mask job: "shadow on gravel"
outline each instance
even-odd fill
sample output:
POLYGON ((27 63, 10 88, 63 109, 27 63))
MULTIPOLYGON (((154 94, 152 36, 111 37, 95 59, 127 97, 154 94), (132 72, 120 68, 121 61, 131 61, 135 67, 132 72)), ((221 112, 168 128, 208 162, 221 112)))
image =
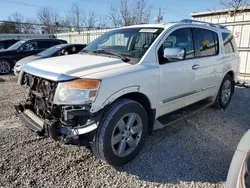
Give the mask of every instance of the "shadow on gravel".
POLYGON ((237 88, 234 97, 230 106, 227 110, 217 110, 209 108, 184 121, 181 121, 161 131, 158 131, 148 138, 145 148, 137 158, 127 165, 117 169, 120 171, 135 175, 140 179, 146 181, 160 183, 174 183, 182 181, 189 182, 208 182, 212 183, 225 182, 228 171, 233 155, 238 143, 243 135, 250 127, 249 123, 250 115, 250 90, 245 88, 237 88))

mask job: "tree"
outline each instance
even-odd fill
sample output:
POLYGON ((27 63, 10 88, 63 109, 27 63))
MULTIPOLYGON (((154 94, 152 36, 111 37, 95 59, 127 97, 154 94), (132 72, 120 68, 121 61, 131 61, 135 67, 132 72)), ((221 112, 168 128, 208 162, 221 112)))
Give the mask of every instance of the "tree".
POLYGON ((84 24, 85 26, 88 30, 91 29, 95 28, 97 23, 97 14, 94 12, 90 12, 86 15, 88 16, 85 16, 84 20, 84 24))
POLYGON ((24 17, 19 13, 17 12, 15 13, 10 16, 9 17, 9 21, 15 22, 16 32, 17 33, 22 33, 22 26, 21 22, 25 21, 24 20, 24 17))
POLYGON ((116 6, 111 5, 110 11, 107 17, 111 24, 116 27, 123 26, 127 26, 137 24, 145 23, 149 23, 149 22, 151 18, 151 6, 149 5, 147 0, 120 0, 119 4, 120 5, 116 6))
POLYGON ((73 4, 70 11, 67 16, 66 20, 67 24, 68 27, 72 27, 71 26, 75 28, 78 33, 80 33, 82 25, 83 25, 85 15, 83 10, 80 9, 78 4, 76 3, 74 4, 73 4))
POLYGON ((17 12, 15 13, 10 16, 9 17, 9 21, 14 23, 14 24, 16 28, 16 33, 21 33, 32 34, 36 33, 36 29, 37 29, 35 25, 34 26, 35 21, 28 19, 25 20, 24 16, 21 14, 17 12))
POLYGON ((44 7, 44 8, 39 9, 37 13, 37 16, 40 22, 40 23, 44 25, 43 29, 44 33, 51 34, 58 33, 60 29, 61 25, 60 18, 58 12, 52 10, 52 9, 44 7))
POLYGON ((237 12, 243 12, 248 6, 249 8, 249 4, 248 0, 220 0, 220 4, 224 6, 225 8, 232 9, 232 11, 230 13, 231 16, 235 16, 237 12))
POLYGON ((5 22, 1 24, 0 25, 0 33, 16 33, 16 28, 15 24, 14 24, 10 22, 8 23, 9 22, 5 22))

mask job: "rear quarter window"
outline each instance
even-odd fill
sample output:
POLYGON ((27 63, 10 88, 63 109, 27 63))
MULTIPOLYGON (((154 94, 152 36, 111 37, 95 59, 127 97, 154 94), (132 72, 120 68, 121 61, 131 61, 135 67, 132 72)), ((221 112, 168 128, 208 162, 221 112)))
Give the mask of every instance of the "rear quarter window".
POLYGON ((217 33, 210 30, 198 28, 196 28, 195 31, 197 41, 198 45, 198 56, 200 57, 204 57, 218 55, 219 53, 219 46, 218 37, 217 33))
POLYGON ((232 34, 230 33, 222 33, 222 35, 224 46, 225 54, 227 54, 234 53, 236 50, 236 45, 235 40, 232 34))

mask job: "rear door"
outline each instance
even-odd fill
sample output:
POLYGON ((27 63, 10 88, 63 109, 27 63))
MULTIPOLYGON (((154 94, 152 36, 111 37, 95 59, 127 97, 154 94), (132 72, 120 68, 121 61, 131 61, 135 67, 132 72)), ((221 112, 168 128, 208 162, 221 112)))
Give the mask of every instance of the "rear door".
POLYGON ((216 76, 215 78, 216 70, 216 63, 220 60, 219 51, 219 41, 218 34, 211 30, 200 28, 193 28, 193 31, 195 39, 195 57, 192 63, 186 65, 186 70, 192 74, 193 78, 190 87, 190 91, 197 91, 197 94, 191 96, 188 103, 191 103, 205 98, 211 96, 215 95, 216 85, 216 76))

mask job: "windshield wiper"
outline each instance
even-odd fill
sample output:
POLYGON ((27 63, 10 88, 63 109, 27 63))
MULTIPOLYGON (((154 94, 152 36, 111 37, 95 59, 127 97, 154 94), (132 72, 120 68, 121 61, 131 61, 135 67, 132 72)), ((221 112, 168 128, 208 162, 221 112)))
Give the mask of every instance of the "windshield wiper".
POLYGON ((108 51, 101 49, 103 50, 94 50, 90 52, 97 53, 102 53, 112 55, 118 57, 123 61, 125 62, 129 62, 131 60, 129 58, 120 54, 114 52, 108 51))

